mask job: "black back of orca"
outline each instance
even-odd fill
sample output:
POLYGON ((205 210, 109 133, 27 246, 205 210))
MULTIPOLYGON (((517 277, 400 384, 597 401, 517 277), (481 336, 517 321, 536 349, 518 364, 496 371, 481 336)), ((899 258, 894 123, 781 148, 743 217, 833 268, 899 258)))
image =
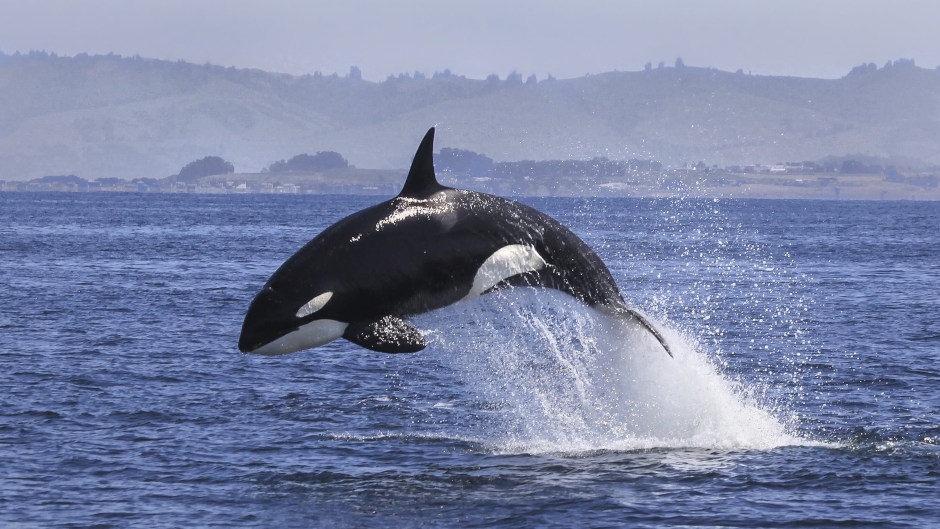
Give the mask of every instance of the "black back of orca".
POLYGON ((367 348, 385 352, 413 352, 426 346, 421 334, 401 318, 427 312, 502 286, 540 286, 561 290, 583 302, 641 322, 666 346, 661 336, 642 315, 626 307, 615 282, 603 261, 579 238, 554 219, 520 203, 487 194, 444 187, 437 182, 433 169, 433 127, 420 144, 403 190, 397 197, 353 214, 332 225, 298 251, 276 271, 249 307, 238 346, 244 351, 280 354, 305 348, 303 329, 327 325, 330 333, 309 341, 315 346, 341 330, 342 336, 367 348), (293 337, 288 346, 269 347, 289 334, 293 337))

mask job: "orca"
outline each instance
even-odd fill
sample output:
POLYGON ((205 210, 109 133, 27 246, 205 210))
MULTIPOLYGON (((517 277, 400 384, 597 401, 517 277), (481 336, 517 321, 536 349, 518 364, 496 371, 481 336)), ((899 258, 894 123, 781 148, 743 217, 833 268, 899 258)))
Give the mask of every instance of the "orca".
POLYGON ((560 290, 582 302, 646 328, 672 357, 663 335, 640 312, 627 307, 608 268, 589 246, 555 219, 518 202, 483 193, 446 187, 437 182, 433 162, 433 126, 419 145, 400 195, 348 216, 324 230, 281 265, 249 304, 238 343, 240 351, 274 356, 316 347, 342 337, 367 349, 387 353, 410 353, 426 348, 425 336, 405 318, 427 312, 504 287, 523 286, 546 287, 560 290))

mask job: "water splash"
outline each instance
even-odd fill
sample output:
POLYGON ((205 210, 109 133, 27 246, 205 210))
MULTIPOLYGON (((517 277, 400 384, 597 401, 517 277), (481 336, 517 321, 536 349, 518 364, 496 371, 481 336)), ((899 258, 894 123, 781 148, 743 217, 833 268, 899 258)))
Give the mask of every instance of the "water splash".
POLYGON ((690 447, 729 449, 762 449, 802 443, 770 410, 763 408, 748 388, 723 377, 696 344, 675 331, 664 329, 676 357, 671 359, 646 330, 601 314, 558 292, 536 289, 515 289, 447 308, 446 322, 466 322, 462 328, 431 334, 442 363, 450 367, 479 402, 486 438, 480 440, 487 448, 508 453, 573 452, 690 447))

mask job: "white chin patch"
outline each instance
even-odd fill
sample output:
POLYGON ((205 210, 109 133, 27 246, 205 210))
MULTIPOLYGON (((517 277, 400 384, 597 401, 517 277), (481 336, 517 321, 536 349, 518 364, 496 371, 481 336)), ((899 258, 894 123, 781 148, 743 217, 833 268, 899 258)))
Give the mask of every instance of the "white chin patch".
POLYGON ((312 348, 328 343, 342 336, 348 324, 335 320, 324 319, 315 320, 304 325, 300 328, 250 352, 270 356, 275 356, 312 348))
POLYGON ((298 318, 303 318, 312 314, 322 309, 331 298, 334 292, 325 292, 315 297, 306 303, 296 312, 295 316, 298 318))
POLYGON ((464 299, 472 298, 480 295, 508 278, 520 274, 540 270, 546 266, 546 262, 533 247, 519 244, 502 247, 491 255, 478 270, 474 278, 473 284, 469 292, 464 299))

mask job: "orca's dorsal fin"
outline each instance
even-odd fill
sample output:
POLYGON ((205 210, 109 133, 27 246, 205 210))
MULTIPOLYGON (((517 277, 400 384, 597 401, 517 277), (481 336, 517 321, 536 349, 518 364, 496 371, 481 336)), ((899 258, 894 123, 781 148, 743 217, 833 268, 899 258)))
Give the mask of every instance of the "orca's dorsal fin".
POLYGON ((425 196, 445 188, 437 182, 434 170, 433 157, 433 144, 435 128, 431 127, 425 136, 416 152, 404 186, 398 196, 403 197, 420 197, 425 196))

